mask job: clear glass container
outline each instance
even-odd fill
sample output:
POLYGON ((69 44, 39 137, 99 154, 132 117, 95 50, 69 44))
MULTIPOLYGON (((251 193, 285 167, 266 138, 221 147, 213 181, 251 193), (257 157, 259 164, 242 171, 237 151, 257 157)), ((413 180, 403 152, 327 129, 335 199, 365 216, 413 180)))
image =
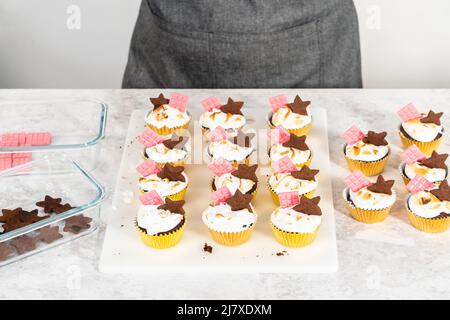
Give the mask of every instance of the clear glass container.
POLYGON ((105 136, 108 107, 106 103, 95 100, 52 100, 50 101, 24 101, 0 102, 0 136, 6 133, 18 133, 49 132, 52 136, 52 144, 45 146, 36 146, 0 147, 0 155, 9 153, 18 154, 30 153, 33 161, 57 152, 66 154, 69 158, 77 161, 91 171, 95 169, 101 152, 101 142, 105 136))
MULTIPOLYGON (((45 157, 4 171, 0 173, 0 206, 1 212, 0 221, 0 266, 14 262, 18 260, 89 234, 96 230, 100 222, 100 205, 105 196, 105 188, 77 162, 58 156, 47 156, 45 157), (4 210, 12 210, 20 208, 29 212, 37 209, 37 215, 41 217, 48 215, 45 219, 19 227, 5 232, 5 225, 12 225, 19 226, 11 216, 5 221, 8 215, 4 210), (73 208, 60 214, 54 213, 45 213, 43 208, 37 205, 47 195, 62 199, 61 204, 69 203, 73 208)), ((26 213, 24 217, 30 217, 26 213)))

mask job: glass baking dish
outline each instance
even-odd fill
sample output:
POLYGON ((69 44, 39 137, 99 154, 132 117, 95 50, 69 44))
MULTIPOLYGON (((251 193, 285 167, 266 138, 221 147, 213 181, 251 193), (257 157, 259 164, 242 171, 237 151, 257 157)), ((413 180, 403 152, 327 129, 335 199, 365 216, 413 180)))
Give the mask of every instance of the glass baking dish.
POLYGON ((105 196, 105 188, 77 162, 58 156, 46 156, 46 157, 0 172, 0 207, 1 211, 0 220, 0 267, 37 253, 89 234, 96 230, 100 222, 100 204, 105 196), (45 213, 44 208, 36 204, 44 199, 46 195, 63 200, 58 204, 47 202, 47 206, 51 213, 45 213), (49 216, 41 220, 22 226, 19 221, 27 220, 29 223, 36 214, 37 209, 37 217, 49 216), (70 204, 73 208, 59 214, 53 213, 65 203, 70 204), (10 212, 22 212, 25 210, 20 219, 10 212))
POLYGON ((49 132, 52 136, 51 144, 43 146, 0 146, 0 156, 7 154, 20 155, 31 154, 31 159, 35 160, 56 152, 64 152, 69 158, 77 161, 89 170, 95 170, 101 151, 101 141, 104 140, 108 107, 103 101, 87 100, 64 100, 0 102, 0 137, 4 134, 17 133, 49 132))

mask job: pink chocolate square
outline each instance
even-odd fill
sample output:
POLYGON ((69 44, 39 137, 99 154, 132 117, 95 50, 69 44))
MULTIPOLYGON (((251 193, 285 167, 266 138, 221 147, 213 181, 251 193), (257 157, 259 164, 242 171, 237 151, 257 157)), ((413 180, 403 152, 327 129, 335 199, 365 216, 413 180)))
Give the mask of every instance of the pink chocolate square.
POLYGON ((281 108, 287 107, 288 103, 287 99, 285 95, 280 95, 278 96, 270 97, 269 100, 272 110, 273 114, 274 113, 281 108))
POLYGON ((218 158, 209 164, 208 167, 214 174, 215 175, 220 177, 221 175, 233 172, 235 169, 231 163, 227 161, 223 158, 218 158))
POLYGON ((426 157, 420 150, 417 146, 413 144, 400 155, 401 159, 407 164, 411 164, 417 162, 417 161, 425 159, 426 157))
POLYGON ((202 101, 201 103, 203 107, 206 111, 210 111, 216 108, 218 109, 222 106, 221 105, 219 98, 216 96, 212 96, 202 101))
POLYGON ((212 204, 215 205, 217 205, 223 203, 229 198, 233 195, 231 193, 229 190, 226 186, 224 186, 222 187, 216 191, 211 193, 210 196, 212 200, 212 204))
POLYGON ((182 112, 185 112, 187 108, 188 98, 189 100, 188 96, 177 93, 172 93, 171 97, 170 95, 169 104, 170 106, 177 109, 182 112))
POLYGON ((150 159, 147 159, 147 160, 136 167, 137 171, 144 177, 146 177, 152 174, 155 174, 161 171, 161 169, 158 165, 157 163, 150 159))
POLYGON ((275 172, 280 173, 289 173, 297 170, 297 169, 295 165, 287 155, 279 160, 274 162, 272 162, 272 166, 275 172))
POLYGON ((300 198, 298 192, 292 191, 294 192, 286 192, 278 194, 279 199, 281 208, 286 208, 295 206, 299 204, 300 202, 300 198))
POLYGON ((415 119, 421 118, 422 116, 421 114, 412 103, 409 103, 398 111, 397 114, 399 115, 403 122, 406 122, 415 119))
POLYGON ((348 143, 346 144, 352 145, 358 142, 364 138, 365 136, 365 134, 359 130, 356 126, 353 126, 348 129, 342 134, 342 138, 348 143))
POLYGON ((409 192, 413 193, 417 193, 421 191, 428 190, 434 187, 434 184, 429 181, 425 178, 419 175, 416 175, 407 185, 406 187, 409 192))
POLYGON ((209 132, 207 136, 210 141, 213 142, 219 142, 227 139, 228 137, 227 133, 223 127, 219 126, 209 132))
POLYGON ((271 143, 276 144, 282 144, 290 140, 290 134, 284 127, 280 126, 277 127, 269 131, 268 135, 271 142, 271 143))
POLYGON ((353 192, 357 192, 363 188, 371 185, 371 182, 363 175, 361 171, 357 170, 358 171, 355 171, 344 179, 345 182, 348 188, 350 188, 353 192))
POLYGON ((153 131, 149 129, 148 129, 142 133, 138 140, 139 140, 140 143, 147 147, 151 147, 156 145, 164 141, 164 138, 153 131))
POLYGON ((140 200, 143 205, 159 205, 164 204, 164 201, 159 194, 155 190, 151 190, 151 191, 145 193, 140 196, 140 200))
POLYGON ((26 134, 26 144, 33 146, 43 146, 50 145, 52 141, 52 137, 50 133, 48 132, 33 132, 35 133, 30 133, 26 134))

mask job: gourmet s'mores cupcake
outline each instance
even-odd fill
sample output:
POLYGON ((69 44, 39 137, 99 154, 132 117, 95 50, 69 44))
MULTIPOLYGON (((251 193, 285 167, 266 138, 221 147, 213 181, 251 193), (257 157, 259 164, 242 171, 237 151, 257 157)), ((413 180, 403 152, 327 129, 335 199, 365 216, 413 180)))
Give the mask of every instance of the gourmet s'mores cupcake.
POLYGON ((312 160, 312 152, 309 147, 306 143, 306 136, 297 136, 294 134, 289 134, 283 127, 279 126, 279 127, 272 129, 269 134, 269 138, 272 144, 269 150, 269 155, 270 163, 275 162, 287 156, 294 164, 298 169, 305 165, 309 166, 312 160))
POLYGON ((210 194, 214 202, 202 213, 202 219, 214 241, 227 246, 235 246, 245 243, 250 238, 257 220, 257 216, 252 205, 250 203, 252 195, 248 194, 244 194, 237 190, 233 196, 227 187, 223 187, 210 194))
POLYGON ((450 189, 447 180, 442 181, 438 188, 430 182, 427 184, 423 182, 424 177, 416 176, 408 185, 408 190, 413 193, 407 198, 406 207, 411 224, 419 230, 430 233, 436 233, 443 232, 449 229, 450 225, 450 189))
POLYGON ((360 171, 355 171, 345 179, 345 181, 348 187, 344 190, 343 195, 350 213, 353 218, 361 222, 368 223, 374 223, 384 221, 389 214, 396 200, 396 192, 393 190, 394 180, 385 180, 383 176, 379 175, 375 183, 370 182, 360 171))
POLYGON ((319 206, 320 197, 317 197, 310 199, 304 196, 299 199, 295 193, 289 193, 281 195, 281 206, 275 209, 270 217, 272 230, 277 241, 283 245, 289 247, 303 247, 312 243, 316 237, 322 221, 322 212, 319 206))
POLYGON ((390 148, 386 139, 387 133, 383 132, 378 133, 370 130, 367 134, 362 133, 356 126, 353 126, 342 134, 342 138, 347 142, 344 146, 344 155, 350 170, 353 171, 359 170, 366 176, 374 176, 383 172, 388 160, 390 153, 390 148))
POLYGON ((269 98, 272 110, 267 119, 270 127, 273 128, 280 126, 284 127, 288 132, 300 136, 307 135, 312 127, 312 117, 309 108, 311 101, 304 101, 297 95, 292 103, 288 103, 286 97, 283 95, 269 98))
POLYGON ((431 110, 426 114, 420 113, 413 104, 408 104, 408 105, 399 110, 398 113, 402 120, 399 130, 400 138, 405 149, 413 144, 417 146, 425 155, 429 156, 433 151, 437 150, 441 142, 444 131, 444 129, 441 123, 441 117, 443 116, 443 112, 435 112, 431 110))
POLYGON ((203 101, 202 105, 205 111, 200 117, 199 121, 204 134, 206 134, 211 131, 220 126, 231 136, 235 134, 239 130, 243 128, 246 123, 246 119, 241 110, 244 104, 242 101, 235 101, 231 98, 229 98, 226 104, 222 105, 217 97, 213 96, 203 101))
POLYGON ((148 112, 145 118, 145 121, 148 127, 160 135, 168 135, 174 133, 182 134, 182 130, 186 129, 189 125, 191 118, 187 111, 187 105, 188 97, 174 92, 169 99, 166 99, 162 93, 157 97, 149 99, 154 106, 153 110, 148 112))

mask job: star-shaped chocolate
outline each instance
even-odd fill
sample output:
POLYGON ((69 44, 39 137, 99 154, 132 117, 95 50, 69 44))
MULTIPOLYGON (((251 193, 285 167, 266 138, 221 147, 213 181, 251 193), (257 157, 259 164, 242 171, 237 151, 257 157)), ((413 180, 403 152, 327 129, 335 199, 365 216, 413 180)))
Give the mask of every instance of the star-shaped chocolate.
POLYGON ((438 189, 434 189, 430 191, 431 193, 441 201, 450 201, 450 188, 448 184, 447 180, 445 180, 441 182, 438 189))
POLYGON ((160 107, 161 106, 169 103, 169 99, 165 98, 163 94, 161 92, 158 97, 154 98, 150 98, 151 103, 154 105, 154 110, 160 107))
POLYGON ((392 188, 394 184, 395 180, 385 180, 383 176, 381 175, 377 177, 377 182, 367 187, 368 190, 375 193, 383 194, 392 195, 392 188))
POLYGON ((246 179, 251 180, 256 183, 258 182, 258 179, 256 175, 256 171, 258 167, 258 165, 253 165, 251 166, 243 164, 239 164, 237 170, 234 171, 230 174, 241 179, 246 179))
POLYGON ((57 226, 52 227, 48 226, 47 227, 41 228, 39 231, 39 237, 38 235, 39 240, 43 241, 49 244, 63 237, 63 235, 59 233, 59 227, 57 226))
POLYGON ((287 148, 294 148, 303 151, 309 150, 309 148, 305 141, 306 141, 306 136, 298 136, 294 134, 290 134, 290 139, 281 145, 287 148))
POLYGON ((33 250, 36 249, 36 246, 38 239, 39 241, 38 237, 31 237, 24 235, 11 240, 11 245, 17 249, 18 254, 22 254, 33 250))
POLYGON ((435 151, 433 151, 431 157, 427 158, 423 160, 419 161, 419 163, 429 168, 438 168, 442 169, 447 170, 447 166, 445 163, 448 157, 448 154, 439 154, 435 151))
POLYGON ((322 212, 319 206, 318 205, 320 202, 321 197, 317 197, 310 199, 305 196, 301 196, 300 203, 294 207, 293 208, 295 211, 309 215, 317 216, 321 216, 322 212))
POLYGON ((160 205, 158 208, 158 209, 165 210, 169 211, 173 213, 177 213, 183 215, 185 214, 183 207, 185 203, 185 201, 183 200, 178 201, 174 201, 168 198, 165 199, 165 204, 160 205))
POLYGON ((180 181, 185 182, 185 176, 182 174, 184 170, 184 166, 173 166, 169 164, 166 164, 161 171, 157 173, 157 176, 161 179, 167 179, 170 181, 180 181))
POLYGON ((251 205, 250 207, 250 202, 252 198, 252 194, 244 194, 238 189, 235 194, 226 200, 226 203, 230 206, 232 211, 237 211, 241 210, 246 209, 251 212, 252 212, 251 205))
POLYGON ((40 201, 36 203, 36 206, 44 208, 44 212, 47 213, 51 213, 55 211, 53 210, 59 206, 60 206, 62 199, 60 198, 52 198, 51 196, 47 195, 46 194, 44 201, 40 201))
POLYGON ((242 111, 241 113, 241 109, 243 106, 244 102, 240 101, 234 101, 233 99, 229 98, 228 99, 227 104, 221 106, 221 111, 225 113, 237 115, 243 115, 242 111))
POLYGON ((175 135, 174 134, 171 138, 166 140, 162 142, 165 147, 169 149, 178 149, 182 150, 185 146, 189 139, 188 137, 182 136, 179 137, 175 135))
POLYGON ((0 243, 0 261, 5 261, 14 251, 10 246, 4 243, 0 243))
POLYGON ((384 146, 388 145, 388 142, 386 140, 387 132, 383 132, 377 133, 373 131, 369 131, 366 137, 363 138, 363 142, 377 146, 384 146))
POLYGON ((65 225, 63 229, 64 232, 70 232, 76 234, 80 233, 83 230, 91 228, 90 223, 92 219, 83 215, 78 215, 69 218, 65 220, 65 225))
POLYGON ((255 133, 248 132, 246 133, 241 130, 239 130, 236 135, 236 136, 230 138, 229 141, 239 146, 248 148, 251 147, 251 140, 255 137, 255 133))
POLYGON ((2 209, 2 216, 0 216, 0 223, 5 223, 9 220, 22 213, 23 209, 21 208, 18 208, 10 210, 8 209, 2 209))
POLYGON ((319 170, 311 169, 307 166, 305 165, 298 171, 294 171, 290 174, 295 178, 301 180, 313 181, 315 180, 315 176, 319 173, 319 170))
POLYGON ((8 232, 17 229, 34 223, 40 221, 49 217, 48 215, 46 216, 38 216, 38 210, 36 209, 30 212, 23 210, 22 209, 20 213, 15 215, 8 218, 3 226, 4 232, 8 232))
POLYGON ((308 107, 311 103, 311 101, 304 101, 299 97, 301 96, 296 95, 296 96, 293 103, 289 103, 288 106, 291 110, 294 113, 306 116, 308 115, 307 109, 308 107))
POLYGON ((420 122, 425 123, 432 123, 437 125, 441 125, 440 117, 441 118, 443 114, 443 112, 435 113, 434 111, 430 110, 427 116, 424 117, 420 119, 420 122))
POLYGON ((59 214, 63 213, 70 210, 74 208, 75 207, 73 207, 68 203, 61 205, 58 207, 54 209, 54 213, 59 214))

